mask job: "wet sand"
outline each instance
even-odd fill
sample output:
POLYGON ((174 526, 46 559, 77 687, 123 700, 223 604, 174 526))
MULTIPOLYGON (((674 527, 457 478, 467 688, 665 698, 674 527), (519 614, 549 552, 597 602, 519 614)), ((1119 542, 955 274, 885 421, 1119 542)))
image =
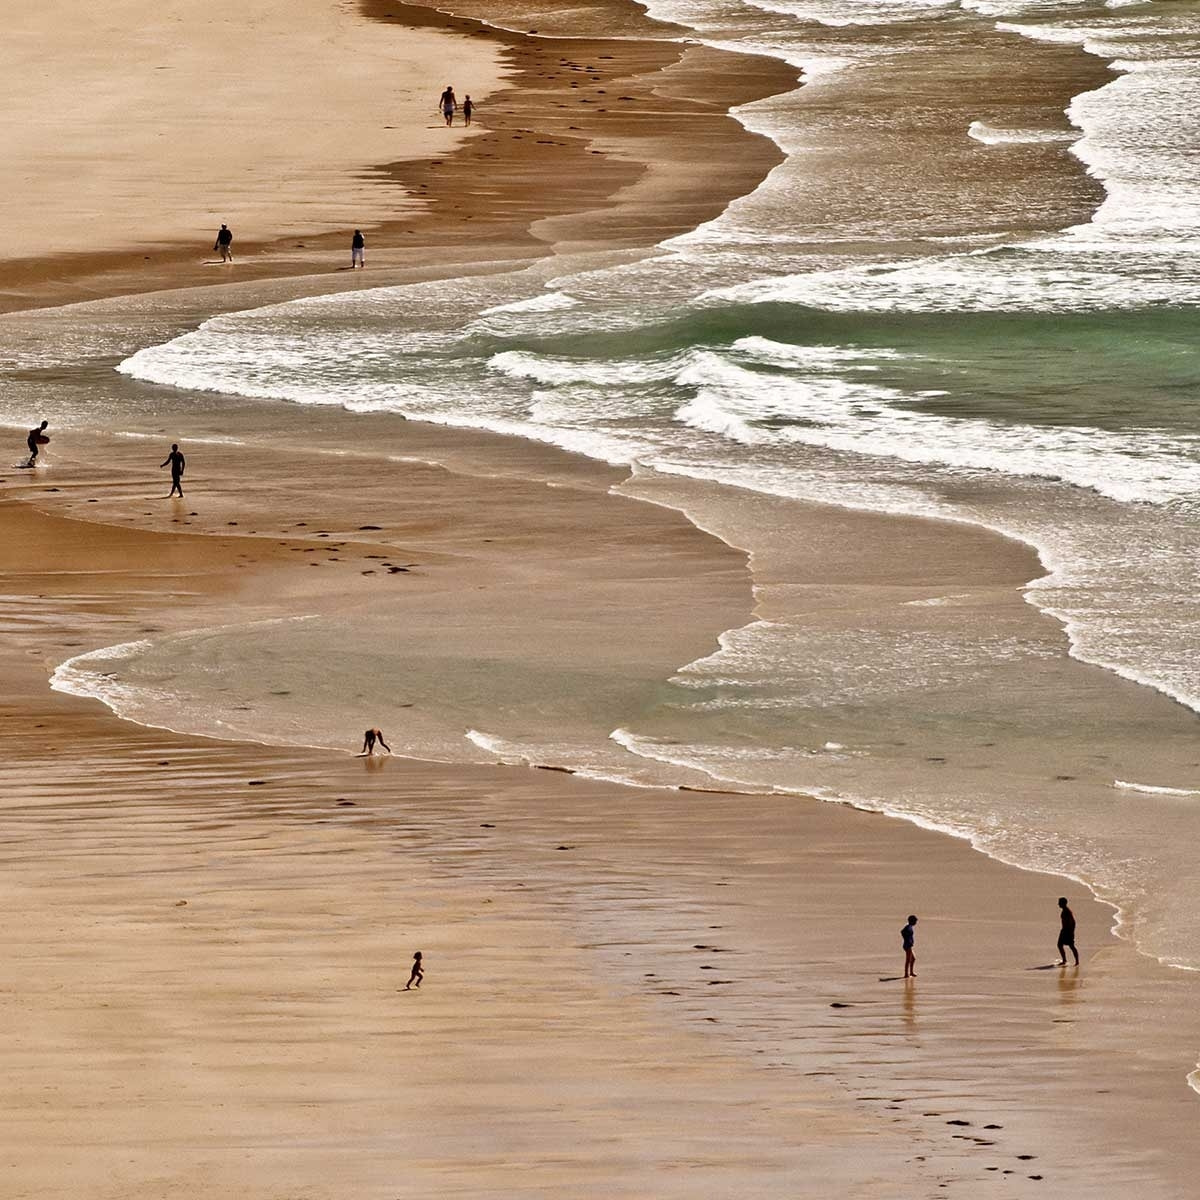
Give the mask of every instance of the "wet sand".
MULTIPOLYGON (((488 579, 494 553, 481 537, 477 478, 465 464, 445 471, 438 487, 408 486, 403 521, 367 535, 340 531, 336 562, 312 571, 302 551, 330 544, 295 530, 294 498, 268 488, 283 511, 254 511, 255 533, 230 537, 219 497, 235 493, 246 452, 232 451, 223 472, 209 470, 202 528, 149 530, 133 477, 74 463, 72 487, 33 483, 0 507, 7 691, 0 727, 10 771, 4 881, 8 1115, 0 1130, 11 1176, 28 1196, 277 1195, 299 1187, 316 1196, 562 1194, 669 1195, 893 1195, 900 1170, 906 1195, 977 1189, 997 1175, 1012 1194, 1183 1196, 1194 1153, 1178 1108, 1189 1101, 1179 1043, 1195 1036, 1189 976, 1157 968, 1107 933, 1113 914, 1068 882, 999 865, 955 840, 885 818, 801 799, 623 788, 545 771, 354 759, 359 731, 349 731, 345 756, 193 738, 122 723, 98 703, 47 691, 46 676, 66 654, 153 633, 332 603, 376 583, 359 572, 380 545, 416 550, 426 564, 419 578, 398 577, 425 617, 456 628, 466 580, 488 579), (1057 894, 1068 893, 1079 918, 1082 968, 1053 968, 1057 894), (917 982, 899 981, 898 929, 908 911, 920 913, 917 982), (413 950, 424 951, 428 975, 420 994, 401 992, 413 950), (104 523, 72 519, 93 498, 104 523), (456 529, 441 559, 426 552, 456 529)), ((672 511, 607 495, 603 469, 585 463, 572 490, 512 476, 491 501, 525 536, 504 549, 528 565, 567 559, 579 528, 638 531, 638 552, 609 561, 637 596, 642 552, 714 605, 678 627, 662 658, 695 652, 747 597, 744 560, 672 511), (559 497, 563 506, 535 525, 520 515, 559 497)), ((889 537, 910 530, 952 563, 978 563, 973 530, 898 520, 889 537)), ((520 475, 540 455, 545 478, 572 466, 567 456, 521 446, 520 475)), ((604 654, 604 613, 580 611, 604 654)), ((481 455, 514 443, 477 436, 481 455)))
MULTIPOLYGON (((1114 914, 1069 881, 1000 865, 945 835, 800 798, 621 788, 546 771, 353 759, 360 731, 348 731, 346 755, 198 738, 121 722, 99 703, 49 691, 47 677, 66 656, 146 635, 297 608, 330 610, 379 586, 411 587, 414 610, 432 625, 455 626, 467 586, 500 570, 480 514, 513 530, 502 551, 537 578, 571 570, 591 638, 573 651, 603 663, 615 620, 636 631, 649 671, 679 665, 751 612, 746 559, 672 511, 607 494, 621 473, 522 443, 411 425, 412 452, 442 466, 402 464, 405 514, 370 532, 321 493, 304 499, 339 548, 297 529, 296 498, 324 466, 289 447, 247 503, 244 449, 188 478, 205 502, 177 511, 140 445, 60 435, 47 476, 9 473, 0 507, 4 689, 0 733, 9 768, 0 896, 7 914, 0 980, 7 1030, 0 1140, 11 1193, 38 1198, 495 1196, 979 1196, 1190 1196, 1196 1167, 1185 1072, 1199 1042, 1191 976, 1158 968, 1108 932, 1114 914), (587 572, 571 549, 603 527, 624 604, 588 608, 587 572), (1081 969, 1050 967, 1062 893, 1080 917, 1081 969), (656 637, 645 562, 657 561, 659 596, 702 596, 656 637), (920 914, 917 982, 900 982, 899 928, 909 910, 920 914), (365 576, 380 549, 420 554, 421 575, 365 576), (428 974, 420 993, 401 991, 413 950, 424 951, 428 974)), ((537 15, 536 34, 485 35, 471 18, 428 17, 393 4, 366 12, 477 45, 481 131, 436 162, 415 142, 380 160, 363 140, 364 202, 388 207, 369 228, 370 282, 596 245, 640 247, 715 213, 769 169, 778 152, 727 117, 726 106, 790 84, 779 64, 681 47, 630 6, 572 9, 567 30, 537 15), (717 149, 731 167, 718 189, 694 183, 717 149)), ((120 249, 65 247, 0 263, 6 309, 225 280, 197 254, 183 214, 138 263, 120 249)), ((980 571, 1015 595, 1032 568, 1025 549, 956 526, 846 517, 880 590, 918 546, 931 574, 980 571)), ((334 265, 349 237, 308 204, 284 241, 270 206, 279 172, 262 171, 256 189, 270 233, 239 225, 239 281, 296 275, 295 294, 359 284, 334 265)), ((179 320, 256 301, 226 286, 145 300, 179 320)), ((828 513, 797 504, 792 515, 827 541, 828 513)), ((317 196, 309 176, 293 181, 297 195, 317 196)))

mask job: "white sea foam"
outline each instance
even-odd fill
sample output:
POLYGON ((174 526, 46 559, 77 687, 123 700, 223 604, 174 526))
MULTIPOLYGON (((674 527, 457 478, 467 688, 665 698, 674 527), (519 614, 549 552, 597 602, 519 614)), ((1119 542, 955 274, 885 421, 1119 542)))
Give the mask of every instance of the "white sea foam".
POLYGON ((896 25, 925 19, 940 12, 949 12, 958 7, 958 0, 860 0, 851 6, 843 0, 747 0, 750 6, 761 11, 804 21, 811 21, 830 28, 846 28, 896 25))
POLYGON ((977 120, 970 123, 967 132, 969 137, 986 145, 1027 144, 1070 142, 1077 140, 1081 135, 1079 130, 1030 129, 1010 129, 998 128, 977 120))
POLYGON ((748 447, 793 442, 873 456, 1020 476, 1056 479, 1123 501, 1163 503, 1200 494, 1200 459, 1181 456, 1183 442, 1200 455, 1200 439, 1150 430, 1111 432, 1088 427, 1056 427, 943 416, 913 408, 907 396, 895 389, 814 375, 791 380, 750 371, 719 356, 697 353, 677 379, 696 388, 695 397, 676 411, 677 420, 706 432, 719 434, 748 447))
POLYGON ((72 695, 99 700, 119 715, 123 715, 135 701, 141 701, 144 692, 119 681, 116 671, 103 669, 147 651, 151 645, 150 641, 142 639, 112 646, 74 656, 56 667, 50 678, 50 685, 53 690, 72 695))
POLYGON ((668 380, 674 377, 687 356, 647 362, 633 360, 597 361, 591 358, 575 360, 521 351, 506 351, 493 356, 488 363, 490 369, 514 378, 528 379, 540 384, 555 385, 583 383, 627 385, 668 380))
POLYGON ((1175 796, 1179 797, 1194 796, 1200 796, 1200 789, 1190 789, 1162 786, 1115 780, 1114 787, 1121 790, 1133 791, 1149 795, 1175 796))
POLYGON ((466 739, 493 758, 498 762, 513 765, 530 765, 530 760, 526 751, 512 743, 498 736, 474 729, 467 729, 464 735, 466 739))
POLYGON ((759 336, 748 336, 737 339, 731 348, 760 363, 791 368, 804 368, 812 370, 836 370, 855 369, 865 371, 879 370, 876 362, 901 360, 908 356, 899 351, 887 348, 868 348, 840 345, 802 345, 781 342, 759 336))
POLYGON ((580 304, 579 300, 561 291, 548 291, 548 292, 525 299, 482 309, 479 315, 484 316, 507 313, 543 313, 560 311, 576 307, 580 304))
MULTIPOLYGON (((1200 304, 1200 276, 1181 275, 1177 263, 1165 258, 1145 263, 1140 274, 1129 274, 1127 262, 1111 259, 1114 248, 1110 238, 1100 239, 1091 227, 1081 227, 1082 239, 1073 246, 1071 236, 1034 241, 1019 247, 1002 247, 899 264, 803 273, 712 289, 700 298, 707 303, 781 303, 841 313, 1090 312, 1138 308, 1156 304, 1200 304), (1082 254, 1095 248, 1096 262, 1082 261, 1082 254), (1058 254, 1072 254, 1071 261, 1059 261, 1058 254)), ((1156 239, 1146 245, 1153 251, 1177 249, 1156 239)))

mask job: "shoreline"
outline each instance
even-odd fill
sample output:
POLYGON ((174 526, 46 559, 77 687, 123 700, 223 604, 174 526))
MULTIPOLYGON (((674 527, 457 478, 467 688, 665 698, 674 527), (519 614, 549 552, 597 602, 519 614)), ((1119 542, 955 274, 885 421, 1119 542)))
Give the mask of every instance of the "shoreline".
MULTIPOLYGON (((874 806, 864 801, 819 795, 800 789, 770 791, 709 776, 709 783, 645 784, 590 773, 586 767, 529 761, 495 762, 500 769, 550 772, 596 783, 641 790, 737 796, 783 796, 901 822, 925 834, 965 843, 971 851, 997 864, 1021 872, 1058 877, 1085 889, 1096 903, 1112 911, 1111 934, 1127 943, 1136 954, 1163 968, 1195 971, 1185 964, 1174 963, 1139 946, 1133 937, 1122 932, 1122 901, 1084 878, 1005 856, 982 842, 978 833, 897 809, 874 806)), ((431 424, 425 427, 436 439, 454 439, 465 432, 483 443, 486 456, 488 443, 511 441, 532 450, 535 458, 565 459, 569 469, 574 461, 615 479, 616 495, 629 495, 635 504, 662 508, 686 521, 701 537, 715 540, 737 559, 749 559, 752 552, 723 536, 686 503, 639 495, 624 467, 614 467, 514 435, 467 431, 431 424)), ((276 751, 309 751, 319 754, 337 753, 330 746, 317 743, 284 743, 263 738, 208 733, 140 720, 95 692, 54 685, 58 670, 88 656, 134 643, 98 646, 57 663, 47 683, 51 690, 82 700, 100 702, 112 719, 183 738, 213 739, 257 745, 276 751)), ((1038 546, 1001 529, 965 519, 939 518, 900 513, 879 514, 870 510, 795 500, 795 506, 819 515, 824 508, 844 514, 852 524, 856 515, 892 522, 911 523, 933 529, 977 531, 1011 546, 1014 553, 1031 558, 1048 572, 1038 546)), ((1053 612, 1039 608, 1028 598, 1029 585, 1041 576, 1034 574, 1016 590, 1021 600, 1060 629, 1067 657, 1073 657, 1068 628, 1053 612)), ((480 765, 465 759, 434 759, 397 751, 395 757, 414 764, 449 768, 480 765)), ((16 502, 53 517, 56 505, 39 499, 35 487, 8 485, 23 493, 16 502)), ((98 520, 85 509, 77 508, 68 519, 110 530, 121 528, 98 520)), ((185 536, 220 536, 216 527, 185 536)), ((755 620, 757 601, 746 610, 746 619, 755 620)), ((421 422, 408 422, 407 432, 421 428, 421 422)), ((435 457, 425 460, 433 467, 442 466, 435 457)), ((719 637, 740 626, 732 625, 720 631, 719 637)), ((1078 660, 1107 672, 1103 665, 1078 660)))
MULTIPOLYGON (((887 1194, 901 1162, 914 1190, 981 1183, 1002 1173, 1033 1195, 1044 1178, 1065 1199, 1106 1189, 1145 1200, 1186 1196, 1195 1154, 1171 1125, 1181 1035, 1196 1034, 1191 991, 1120 933, 1120 907, 1095 894, 1077 906, 1090 935, 1113 909, 1117 925, 1095 938, 1083 972, 1041 976, 1030 962, 1053 931, 1043 909, 1067 876, 1007 863, 964 835, 822 800, 682 786, 676 791, 595 782, 571 772, 408 759, 365 765, 319 750, 164 732, 46 687, 43 669, 61 639, 187 626, 194 613, 269 613, 282 596, 333 606, 332 572, 357 596, 375 585, 353 576, 378 546, 339 532, 339 567, 301 573, 287 554, 312 547, 284 525, 278 495, 260 501, 248 523, 229 479, 205 481, 204 519, 185 531, 163 509, 145 529, 134 451, 104 464, 120 477, 86 520, 98 469, 39 499, 59 479, 5 484, 22 499, 0 505, 11 643, 4 654, 18 694, 0 708, 0 731, 18 776, 4 896, 15 917, 4 984, 21 1049, 7 1068, 17 1108, 39 1116, 0 1123, 19 1180, 34 1194, 92 1194, 99 1159, 122 1200, 149 1200, 167 1188, 270 1200, 283 1188, 364 1200, 396 1194, 399 1160, 406 1184, 448 1195, 644 1195, 646 1162, 664 1199, 724 1187, 742 1196, 887 1194), (922 983, 901 995, 890 977, 895 925, 907 910, 922 910, 922 983), (416 943, 435 950, 420 1019, 397 1014, 391 978, 416 943), (83 1106, 92 1114, 94 1142, 46 1170, 83 1106), (64 580, 25 550, 64 543, 64 580), (234 518, 258 528, 238 538, 221 528, 234 518), (89 526, 73 548, 62 518, 89 526), (30 1090, 21 1072, 45 1079, 45 1094, 30 1090)), ((689 547, 679 565, 706 566, 724 593, 677 636, 711 640, 715 610, 737 607, 746 554, 682 507, 665 504, 649 544, 689 547)), ((579 492, 572 520, 611 518, 626 472, 531 443, 509 447, 512 506, 537 470, 579 492)), ((435 530, 423 534, 430 580, 492 569, 477 534, 453 530, 470 490, 432 479, 408 502, 435 530)), ((479 475, 504 438, 412 423, 408 432, 477 462, 479 475)), ((414 602, 444 613, 446 598, 427 588, 414 602)), ((561 554, 561 544, 539 529, 543 558, 561 554)), ((574 247, 568 216, 556 237, 574 247)), ((636 508, 659 502, 620 492, 636 508)))
MULTIPOLYGON (((373 275, 355 287, 379 287, 375 268, 406 269, 433 252, 466 263, 477 261, 482 248, 527 261, 564 250, 650 248, 715 216, 733 199, 751 190, 783 156, 774 142, 737 122, 731 108, 797 86, 798 72, 781 61, 646 36, 551 37, 522 34, 405 0, 359 0, 365 22, 466 40, 477 36, 498 50, 502 74, 466 140, 457 138, 439 159, 423 152, 369 168, 374 187, 396 189, 406 204, 420 207, 366 227, 373 275), (694 151, 708 145, 728 164, 719 188, 705 175, 705 189, 694 186, 702 167, 694 151), (617 111, 595 102, 611 90, 622 91, 617 111), (532 197, 527 186, 529 170, 539 172, 541 185, 532 197), (684 148, 669 136, 675 127, 688 133, 684 148), (673 80, 686 60, 682 86, 673 80)), ((0 312, 21 312, 95 299, 225 283, 197 261, 194 248, 147 246, 0 261, 0 312), (128 265, 145 251, 149 265, 128 265)), ((345 253, 348 233, 314 230, 273 239, 238 238, 237 279, 251 283, 341 272, 328 261, 345 253)), ((617 14, 629 29, 665 30, 626 0, 607 0, 597 11, 617 14)))
MULTIPOLYGON (((494 853, 487 858, 487 876, 495 887, 498 878, 510 881, 505 890, 516 888, 512 896, 526 895, 533 879, 520 864, 531 853, 543 860, 540 871, 551 875, 538 879, 538 904, 548 904, 556 919, 580 930, 575 936, 586 945, 596 941, 601 929, 588 932, 594 920, 600 920, 604 929, 620 930, 623 937, 637 947, 636 956, 646 968, 656 967, 646 998, 637 1004, 656 1010, 665 1005, 670 1010, 682 1004, 683 1024, 679 1035, 692 1039, 694 1026, 702 1031, 714 1018, 724 1030, 720 1037, 735 1051, 724 1068, 726 1083, 731 1084, 745 1068, 739 1064, 743 1055, 765 1052, 772 1062, 781 1055, 789 1061, 798 1053, 777 1041, 789 1026, 781 1026, 776 1032, 765 1031, 767 1041, 762 1041, 763 1034, 753 1033, 753 1014, 760 1011, 757 993, 763 987, 769 996, 774 994, 774 985, 769 982, 778 968, 772 964, 778 953, 792 954, 790 921, 771 932, 773 927, 759 928, 762 920, 756 897, 772 908, 777 904, 778 887, 786 887, 790 902, 809 914, 805 925, 809 933, 806 957, 810 970, 819 965, 821 973, 803 984, 798 994, 804 1009, 810 1013, 803 1023, 808 1026, 822 1009, 828 1011, 832 993, 833 1007, 853 1013, 856 1005, 869 1003, 862 1016, 852 1018, 857 1024, 846 1031, 852 1043, 861 1039, 857 1030, 862 1021, 882 1020, 891 1011, 886 1007, 874 1018, 871 1005, 878 1006, 879 1000, 868 1001, 859 994, 863 988, 862 969, 870 970, 877 953, 872 947, 864 964, 857 954, 849 962, 850 975, 844 978, 844 968, 835 965, 837 951, 821 949, 827 937, 836 945, 848 936, 841 918, 828 911, 820 919, 815 916, 815 906, 843 903, 846 885, 860 897, 850 919, 856 925, 862 921, 861 903, 870 908, 879 901, 866 899, 876 885, 857 871, 835 886, 830 870, 836 870, 842 854, 848 852, 852 860, 860 860, 870 845, 878 847, 869 854, 899 855, 902 863, 915 859, 925 861, 927 872, 933 859, 942 866, 925 882, 897 877, 888 886, 898 883, 908 893, 914 883, 926 888, 931 882, 940 893, 949 887, 949 863, 958 865, 953 869, 963 873, 962 883, 968 890, 978 887, 981 871, 991 881, 986 885, 996 903, 1026 907, 1031 878, 1054 879, 1042 873, 1007 867, 956 840, 892 820, 879 821, 879 816, 814 801, 798 801, 795 797, 724 796, 729 803, 713 808, 720 794, 668 793, 648 789, 630 789, 622 785, 606 785, 577 778, 566 780, 559 773, 514 770, 512 767, 487 767, 466 764, 438 766, 413 761, 378 762, 374 770, 324 751, 245 746, 230 742, 160 733, 138 725, 131 726, 102 707, 99 710, 90 702, 56 693, 51 701, 48 695, 31 710, 45 722, 58 709, 66 717, 74 735, 63 740, 66 745, 80 745, 66 755, 68 760, 93 761, 95 752, 87 748, 94 738, 131 740, 146 747, 132 761, 142 761, 149 765, 157 760, 183 759, 185 762, 197 754, 213 754, 242 765, 233 767, 234 780, 241 771, 241 789, 258 783, 270 811, 286 821, 276 830, 267 829, 257 837, 276 842, 286 828, 310 828, 313 831, 331 818, 328 802, 319 798, 326 793, 344 798, 355 796, 353 803, 360 805, 366 800, 347 789, 360 786, 351 782, 350 772, 375 789, 377 805, 410 775, 413 777, 413 797, 425 794, 435 797, 447 785, 431 783, 434 779, 456 779, 467 795, 501 788, 508 798, 482 812, 471 802, 447 826, 447 818, 438 816, 436 800, 427 799, 414 812, 419 811, 427 832, 425 843, 439 857, 461 838, 472 824, 520 832, 516 842, 498 858, 494 853), (730 990, 730 997, 714 1014, 706 989, 714 980, 689 981, 689 973, 680 974, 674 963, 680 938, 688 944, 705 940, 695 934, 717 922, 724 928, 721 937, 734 944, 737 978, 749 973, 749 989, 735 984, 730 990), (674 913, 674 902, 669 908, 642 904, 618 917, 617 909, 628 906, 619 898, 623 893, 646 896, 664 886, 677 896, 677 888, 700 889, 684 909, 690 913, 681 936, 674 913), (788 859, 786 875, 776 880, 773 854, 765 860, 761 857, 763 844, 782 845, 784 840, 803 856, 807 847, 811 871, 817 872, 806 884, 807 899, 798 898, 794 893, 800 878, 793 869, 798 865, 792 857, 788 859), (674 870, 664 876, 661 873, 663 854, 672 860, 687 846, 687 861, 692 864, 680 877, 674 870), (292 785, 280 774, 284 761, 294 759, 304 764, 292 785), (736 905, 732 910, 717 889, 732 886, 741 878, 736 905), (516 802, 514 790, 546 798, 536 801, 531 809, 516 802), (800 842, 794 840, 794 834, 784 832, 797 821, 807 831, 800 842), (553 847, 557 836, 563 847, 576 852, 556 860, 553 847), (582 892, 570 881, 578 869, 584 871, 582 892), (814 919, 822 930, 815 948, 811 943, 814 919), (318 781, 331 772, 340 779, 331 786, 318 781), (844 845, 845 851, 835 851, 832 858, 826 847, 844 845), (617 846, 612 846, 612 832, 622 830, 617 846), (545 800, 554 797, 554 808, 546 808, 545 800), (663 928, 656 912, 669 919, 663 928), (751 959, 739 957, 755 947, 751 959), (544 860, 545 848, 549 848, 551 857, 544 860), (782 936, 784 941, 776 948, 774 942, 782 936), (580 866, 595 859, 595 866, 580 866), (609 861, 612 852, 617 851, 617 858, 609 861), (735 1050, 745 1042, 745 1051, 735 1050), (647 807, 648 799, 654 799, 652 807, 647 807), (568 869, 565 876, 558 866, 568 869)), ((1056 1083, 1035 1107, 1040 1110, 1032 1127, 1011 1110, 1011 1101, 1004 1099, 1008 1085, 968 1093, 976 1097, 976 1107, 962 1113, 963 1098, 953 1102, 951 1113, 924 1120, 923 1131, 909 1136, 917 1136, 918 1148, 936 1163, 937 1178, 974 1178, 981 1169, 981 1152, 989 1168, 996 1156, 989 1148, 999 1136, 1014 1151, 1037 1154, 1040 1171, 1046 1164, 1056 1165, 1050 1144, 1065 1131, 1054 1133, 1054 1122, 1040 1138, 1034 1131, 1047 1118, 1046 1110, 1058 1111, 1064 1098, 1078 1085, 1074 1082, 1076 1069, 1094 1057, 1090 1051, 1081 1059, 1056 1057, 1062 1052, 1054 1049, 1056 1083), (936 1132, 948 1119, 951 1123, 967 1121, 977 1125, 984 1119, 974 1113, 988 1111, 988 1104, 1002 1106, 1005 1115, 1000 1120, 1009 1133, 986 1136, 982 1153, 969 1138, 961 1144, 953 1141, 956 1132, 936 1132), (1015 1136, 1021 1145, 1011 1145, 1015 1136)), ((297 572, 287 562, 283 544, 275 549, 266 537, 253 539, 250 547, 243 551, 247 538, 227 538, 223 547, 218 537, 210 533, 165 537, 137 529, 95 526, 104 536, 121 538, 124 544, 144 547, 135 557, 153 572, 155 557, 168 552, 180 567, 201 551, 208 570, 218 567, 244 595, 258 593, 253 572, 265 570, 274 581, 270 589, 278 588, 289 574, 303 584, 303 572, 297 572), (228 564, 235 551, 266 557, 249 575, 236 576, 220 563, 228 564), (148 546, 160 547, 149 555, 148 546)), ((1090 1036, 1114 1036, 1114 1031, 1106 1024, 1115 1018, 1111 1007, 1116 995, 1125 994, 1130 972, 1138 979, 1145 972, 1136 965, 1144 961, 1129 945, 1119 952, 1122 944, 1112 937, 1101 939, 1099 948, 1088 952, 1089 972, 1094 977, 1091 987, 1114 992, 1114 999, 1105 1000, 1096 1012, 1099 1025, 1089 1020, 1090 1036), (1116 962, 1110 955, 1120 953, 1133 959, 1122 958, 1124 965, 1113 975, 1116 962)), ((972 929, 976 922, 960 929, 954 921, 934 921, 934 976, 945 978, 946 971, 971 973, 987 963, 975 957, 954 964, 955 948, 962 936, 968 939, 963 946, 975 945, 977 950, 988 953, 977 943, 982 929, 972 929), (948 938, 953 945, 938 950, 938 943, 948 938)), ((933 1049, 958 1024, 957 1001, 950 996, 939 999, 941 989, 936 984, 926 1004, 932 1006, 925 1019, 941 1031, 944 1019, 951 1022, 921 1054, 925 1070, 935 1070, 941 1052, 933 1049), (946 1004, 951 1006, 941 1015, 946 1004)), ((209 785, 201 777, 188 787, 194 802, 172 817, 164 812, 153 822, 165 832, 179 823, 209 828, 210 822, 203 815, 212 802, 203 798, 209 785)), ((12 547, 58 544, 44 533, 30 538, 28 528, 34 510, 23 504, 0 506, 0 520, 14 533, 12 521, 18 519, 18 535, 5 538, 5 544, 12 547)), ((624 978, 627 970, 617 949, 600 952, 605 965, 586 967, 584 978, 598 970, 606 991, 612 988, 612 972, 624 978)), ((477 851, 471 841, 464 845, 466 856, 450 872, 457 891, 466 886, 469 893, 479 895, 470 881, 477 869, 471 865, 477 851)), ((131 607, 119 598, 122 584, 119 578, 104 586, 116 588, 114 613, 124 613, 122 624, 134 625, 139 621, 139 606, 144 610, 147 602, 131 607)), ((862 1102, 846 1107, 846 1098, 830 1092, 820 1103, 831 1114, 842 1112, 846 1120, 854 1109, 862 1109, 862 1102)), ((814 1045, 803 1051, 803 1059, 820 1080, 826 1051, 814 1045)), ((932 1106, 944 1110, 951 1094, 958 1096, 965 1083, 948 1084, 944 1077, 935 1085, 941 1103, 932 1106)), ((1077 909, 1091 928, 1097 928, 1096 914, 1106 909, 1090 899, 1077 904, 1077 909)), ((39 783, 38 792, 46 794, 39 806, 50 805, 41 811, 54 812, 54 806, 64 801, 53 800, 59 789, 52 781, 39 783)), ((838 1044, 842 1038, 836 1027, 827 1027, 823 1020, 805 1040, 813 1038, 838 1044)), ((873 1101, 866 1104, 868 1124, 899 1119, 873 1101)), ((1095 1177, 1084 1166, 1080 1176, 1078 1193, 1069 1184, 1063 1195, 1085 1194, 1087 1188, 1095 1188, 1095 1177)), ((981 1069, 996 1071, 999 1060, 990 1066, 992 1055, 976 1042, 972 1051, 981 1069)), ((390 817, 380 812, 371 825, 384 835, 398 817, 403 822, 399 812, 390 817)), ((776 1068, 780 1084, 792 1092, 798 1083, 793 1069, 776 1068)), ((639 970, 635 969, 621 988, 627 1004, 640 989, 633 987, 639 970)), ((776 1090, 768 1080, 755 1075, 754 1089, 760 1098, 776 1090)), ((204 604, 220 603, 224 610, 228 602, 222 599, 224 585, 204 589, 211 594, 204 604)), ((861 1135, 844 1129, 828 1132, 836 1145, 849 1135, 856 1146, 861 1135)), ((18 732, 9 719, 0 723, 1 735, 12 745, 12 735, 18 732)), ((427 931, 420 940, 434 945, 435 962, 439 947, 448 933, 434 937, 427 931)), ((89 837, 85 822, 72 837, 82 848, 89 837)), ((81 817, 96 801, 81 796, 66 803, 83 805, 81 817)), ((477 917, 466 918, 466 924, 454 935, 456 940, 476 926, 477 917)), ((20 660, 25 654, 20 641, 10 647, 10 656, 20 660)), ((113 809, 111 819, 124 822, 125 802, 113 809)), ((129 788, 146 768, 137 767, 122 787, 129 788)), ((99 819, 111 804, 106 800, 88 821, 99 819)), ((972 1039, 985 1036, 988 1025, 975 1025, 972 1039)), ((354 851, 355 859, 343 859, 343 872, 365 851, 354 851)), ((107 784, 91 786, 100 796, 111 790, 107 784)), ((808 1152, 797 1146, 787 1154, 799 1153, 798 1166, 808 1152)), ((678 1026, 680 1014, 669 1018, 667 1028, 678 1026)), ((881 1126, 871 1136, 877 1144, 886 1126, 881 1126)), ((946 1051, 955 1062, 961 1054, 960 1048, 946 1051)), ((64 609, 58 620, 77 621, 64 609)), ((11 579, 14 563, 5 563, 5 574, 11 579)), ((892 1069, 880 1063, 873 1068, 885 1074, 892 1069)), ((1006 925, 1001 946, 1013 936, 1006 925)), ((282 895, 290 895, 299 880, 288 885, 282 895)), ((761 1193, 753 1188, 747 1194, 772 1195, 769 1187, 761 1193)), ((460 1029, 459 1038, 465 1037, 469 1046, 475 1040, 460 1029)), ((57 586, 77 590, 77 584, 61 582, 57 586)), ((157 802, 152 791, 141 804, 157 802)), ((877 1087, 890 1094, 881 1075, 877 1087)), ((47 517, 37 519, 54 524, 61 518, 47 517)), ((927 904, 919 900, 913 906, 928 911, 927 904)), ((845 1049, 835 1051, 834 1064, 845 1053, 845 1049)), ((1019 1008, 1005 1018, 1006 1021, 1017 1019, 1019 1008)), ((722 963, 727 976, 733 959, 722 963)), ((1006 1005, 1003 988, 996 1002, 1006 1005)), ((51 576, 41 575, 42 587, 51 576)), ((352 870, 346 882, 358 877, 352 870)), ((154 789, 153 774, 146 779, 154 789)), ((599 946, 612 939, 600 937, 599 946)), ((668 1019, 669 1013, 665 1010, 659 1019, 668 1019)), ((828 1183, 822 1178, 821 1195, 828 1183)), ((97 546, 101 562, 105 552, 97 546)), ((76 553, 71 560, 82 565, 76 553)), ((1020 921, 1028 923, 1029 917, 1021 916, 1020 921)), ((194 893, 188 904, 196 904, 194 893)), ((134 878, 123 870, 122 877, 134 878)), ((1037 975, 1026 976, 1032 983, 1037 975)), ((835 1078, 841 1070, 835 1065, 835 1078)), ((95 543, 95 537, 89 537, 89 543, 95 543)), ((214 817, 218 822, 230 819, 214 817)), ((894 906, 894 899, 884 907, 894 906)))

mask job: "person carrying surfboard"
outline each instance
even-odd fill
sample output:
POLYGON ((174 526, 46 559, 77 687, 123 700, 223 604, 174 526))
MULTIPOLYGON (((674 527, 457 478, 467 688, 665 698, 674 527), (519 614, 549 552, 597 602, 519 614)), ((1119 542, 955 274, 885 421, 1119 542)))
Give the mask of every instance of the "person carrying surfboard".
POLYGON ((34 466, 39 454, 39 447, 47 443, 49 439, 45 432, 49 421, 43 420, 39 426, 29 431, 27 437, 27 446, 30 454, 29 465, 34 466))

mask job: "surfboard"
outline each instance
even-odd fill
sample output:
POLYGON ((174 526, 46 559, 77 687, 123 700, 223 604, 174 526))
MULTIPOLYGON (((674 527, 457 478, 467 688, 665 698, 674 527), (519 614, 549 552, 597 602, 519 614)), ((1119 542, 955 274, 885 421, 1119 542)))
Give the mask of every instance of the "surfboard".
POLYGON ((45 445, 49 443, 50 439, 49 435, 42 433, 35 436, 34 441, 40 445, 45 445))

